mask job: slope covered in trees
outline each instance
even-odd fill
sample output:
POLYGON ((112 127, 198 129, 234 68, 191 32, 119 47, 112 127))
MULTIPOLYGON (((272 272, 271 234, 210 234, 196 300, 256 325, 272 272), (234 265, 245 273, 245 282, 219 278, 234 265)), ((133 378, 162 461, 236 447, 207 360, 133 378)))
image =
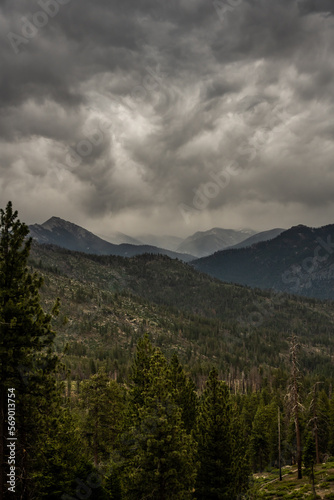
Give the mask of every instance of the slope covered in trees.
MULTIPOLYGON (((25 239, 27 229, 9 204, 1 214, 0 277, 2 281, 0 309, 1 413, 1 498, 12 498, 6 480, 10 456, 5 444, 11 431, 16 439, 15 494, 23 500, 89 498, 102 500, 163 499, 224 499, 277 498, 269 484, 259 485, 256 473, 265 471, 278 478, 278 466, 293 466, 294 478, 306 475, 312 482, 308 485, 302 483, 301 498, 313 498, 321 486, 318 461, 327 462, 331 468, 330 456, 334 454, 334 405, 332 371, 332 305, 308 300, 302 301, 286 296, 259 325, 238 321, 239 297, 246 302, 255 295, 251 290, 221 284, 166 258, 147 256, 128 261, 93 258, 49 248, 36 248, 30 263, 43 273, 45 283, 27 264, 31 241, 25 239), (13 419, 7 408, 8 395, 15 400, 16 413, 15 430, 11 430, 13 419), (178 290, 181 277, 186 288, 175 305, 170 288, 178 290), (216 293, 224 304, 217 311, 209 305, 216 293), (167 289, 165 301, 162 295, 148 300, 165 283, 167 289), (317 321, 319 338, 312 336, 311 327, 317 321), (287 326, 282 335, 274 342, 280 330, 276 323, 287 326), (291 339, 288 331, 295 330, 300 337, 291 339), (209 290, 201 290, 200 282, 208 284, 209 290), (44 251, 45 259, 36 260, 44 251), (200 308, 201 316, 193 309, 200 308)), ((269 301, 271 297, 262 292, 255 296, 269 301)), ((330 476, 326 475, 328 495, 331 491, 330 476)), ((277 497, 285 497, 278 488, 277 497)))
POLYGON ((86 356, 94 358, 95 363, 110 359, 110 366, 123 376, 126 372, 131 353, 139 336, 147 331, 168 356, 175 352, 186 362, 199 381, 203 373, 208 374, 210 364, 214 363, 226 379, 238 379, 238 384, 249 384, 258 387, 260 378, 267 377, 271 368, 279 369, 286 368, 289 351, 288 337, 294 332, 299 335, 303 348, 300 361, 305 371, 332 377, 334 309, 331 303, 256 290, 222 283, 196 271, 183 263, 161 256, 145 255, 129 259, 91 256, 65 251, 55 247, 34 246, 31 263, 45 276, 45 284, 42 293, 46 306, 59 295, 61 300, 62 312, 55 324, 60 338, 70 342, 70 354, 76 356, 75 362, 87 362, 86 356))

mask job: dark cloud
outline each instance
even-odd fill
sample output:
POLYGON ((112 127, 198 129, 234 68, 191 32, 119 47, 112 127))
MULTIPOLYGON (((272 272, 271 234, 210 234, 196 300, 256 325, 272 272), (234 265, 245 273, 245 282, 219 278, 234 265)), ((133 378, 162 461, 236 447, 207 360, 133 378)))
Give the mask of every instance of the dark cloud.
POLYGON ((202 0, 131 0, 124 2, 105 0, 72 0, 62 3, 58 0, 24 1, 3 1, 0 7, 0 26, 3 36, 0 41, 0 191, 1 199, 16 201, 28 222, 41 221, 52 215, 58 215, 106 233, 106 228, 141 232, 164 231, 182 234, 211 226, 246 226, 260 229, 303 222, 315 225, 331 222, 333 191, 333 76, 333 1, 249 0, 215 3, 202 0), (191 214, 190 220, 183 217, 184 206, 191 214))
POLYGON ((323 13, 326 15, 332 15, 334 12, 334 6, 332 0, 298 0, 298 7, 301 14, 304 15, 315 13, 323 13))

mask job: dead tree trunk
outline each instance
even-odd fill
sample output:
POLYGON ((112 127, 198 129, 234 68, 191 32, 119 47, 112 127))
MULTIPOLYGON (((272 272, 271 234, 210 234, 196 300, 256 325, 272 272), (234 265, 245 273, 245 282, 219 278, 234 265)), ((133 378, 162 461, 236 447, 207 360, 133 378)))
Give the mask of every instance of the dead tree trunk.
POLYGON ((291 396, 293 407, 292 409, 294 417, 296 433, 297 451, 297 457, 298 479, 302 479, 302 451, 301 436, 300 421, 299 412, 300 408, 299 393, 298 378, 299 380, 299 371, 297 359, 297 350, 299 346, 295 336, 293 336, 291 342, 290 351, 292 359, 292 373, 291 396))

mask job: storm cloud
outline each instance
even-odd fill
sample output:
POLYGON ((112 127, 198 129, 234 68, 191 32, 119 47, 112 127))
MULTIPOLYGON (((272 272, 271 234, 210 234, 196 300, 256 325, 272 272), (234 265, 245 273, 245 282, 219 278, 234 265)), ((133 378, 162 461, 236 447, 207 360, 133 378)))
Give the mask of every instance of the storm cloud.
POLYGON ((119 2, 107 0, 6 0, 0 4, 0 61, 0 187, 1 207, 10 199, 27 223, 41 222, 54 215, 70 220, 98 233, 107 234, 117 230, 134 234, 146 232, 172 233, 185 236, 194 231, 217 226, 229 228, 250 227, 259 230, 302 223, 313 226, 333 223, 334 187, 334 57, 334 9, 332 0, 235 0, 221 1, 193 0, 164 1, 142 0, 119 2))

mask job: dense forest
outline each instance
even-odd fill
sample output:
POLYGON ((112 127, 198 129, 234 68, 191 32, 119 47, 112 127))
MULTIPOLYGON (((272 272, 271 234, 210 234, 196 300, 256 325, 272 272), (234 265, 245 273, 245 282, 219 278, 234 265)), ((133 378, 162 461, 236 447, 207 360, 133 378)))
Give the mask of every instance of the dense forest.
POLYGON ((54 248, 33 245, 27 228, 9 202, 5 210, 1 210, 0 272, 0 489, 4 499, 121 499, 126 500, 300 498, 316 498, 319 481, 327 492, 321 498, 333 498, 334 472, 324 479, 319 467, 334 467, 333 304, 285 295, 277 298, 266 292, 221 283, 198 273, 183 263, 159 256, 142 256, 131 259, 85 256, 54 248), (267 472, 276 478, 290 466, 296 482, 306 479, 293 494, 289 489, 275 493, 264 488, 261 480, 267 472), (262 312, 262 321, 246 322, 254 309, 262 312))

